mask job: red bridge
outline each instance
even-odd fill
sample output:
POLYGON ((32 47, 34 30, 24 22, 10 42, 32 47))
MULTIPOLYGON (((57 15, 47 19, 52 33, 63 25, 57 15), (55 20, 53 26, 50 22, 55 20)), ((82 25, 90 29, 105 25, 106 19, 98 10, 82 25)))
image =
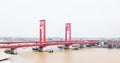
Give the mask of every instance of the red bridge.
POLYGON ((43 47, 47 46, 56 45, 65 45, 66 47, 73 44, 99 44, 99 41, 95 40, 71 40, 71 23, 66 23, 65 30, 65 40, 63 41, 46 41, 46 21, 44 20, 40 20, 40 36, 39 41, 35 42, 0 42, 0 48, 9 48, 13 50, 17 48, 26 47, 39 46, 40 51, 43 47))

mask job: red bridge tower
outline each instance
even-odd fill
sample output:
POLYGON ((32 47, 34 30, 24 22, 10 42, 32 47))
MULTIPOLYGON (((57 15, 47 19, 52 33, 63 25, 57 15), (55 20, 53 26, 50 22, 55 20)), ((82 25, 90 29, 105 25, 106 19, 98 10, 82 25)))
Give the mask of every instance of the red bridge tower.
POLYGON ((71 23, 66 23, 65 30, 65 40, 66 42, 71 41, 71 23))
POLYGON ((41 43, 47 44, 46 43, 46 21, 44 20, 40 20, 40 40, 39 38, 40 42, 41 43))

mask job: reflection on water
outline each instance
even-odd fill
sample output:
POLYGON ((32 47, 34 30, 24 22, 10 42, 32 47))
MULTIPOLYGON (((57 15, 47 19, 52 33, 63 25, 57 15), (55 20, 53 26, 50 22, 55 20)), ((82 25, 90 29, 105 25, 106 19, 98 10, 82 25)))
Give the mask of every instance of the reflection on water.
POLYGON ((120 63, 120 59, 119 61, 120 55, 120 50, 118 49, 114 49, 100 48, 82 48, 84 49, 74 50, 69 49, 71 50, 56 50, 56 51, 52 53, 42 52, 37 52, 27 53, 17 55, 25 58, 26 58, 26 59, 31 61, 35 63, 89 63, 87 62, 92 63, 120 63))

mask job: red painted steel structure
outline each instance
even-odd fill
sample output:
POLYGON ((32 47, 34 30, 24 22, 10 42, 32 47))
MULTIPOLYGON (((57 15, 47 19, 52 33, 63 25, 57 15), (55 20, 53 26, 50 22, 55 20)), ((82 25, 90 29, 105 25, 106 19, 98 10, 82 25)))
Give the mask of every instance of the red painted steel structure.
POLYGON ((40 43, 44 43, 45 45, 46 41, 46 21, 44 20, 40 20, 40 43))
POLYGON ((71 23, 66 23, 65 30, 65 41, 68 41, 66 42, 71 41, 71 23))
POLYGON ((46 41, 46 22, 43 18, 43 20, 40 20, 40 36, 39 41, 35 42, 0 42, 0 48, 15 48, 13 49, 24 47, 40 46, 43 47, 53 45, 66 45, 79 44, 97 44, 100 42, 96 40, 71 40, 71 23, 66 23, 65 28, 65 41, 46 41), (3 46, 1 46, 1 44, 6 44, 3 46))
POLYGON ((26 47, 39 46, 45 47, 45 46, 58 45, 66 45, 79 44, 91 44, 89 43, 94 44, 98 44, 98 42, 97 41, 93 42, 95 41, 91 42, 93 41, 74 41, 68 42, 62 41, 58 42, 54 41, 55 42, 50 42, 45 44, 43 43, 25 43, 27 44, 24 43, 20 44, 22 43, 17 43, 17 45, 10 45, 12 44, 4 46, 0 46, 0 48, 12 48, 16 49, 17 48, 26 47))

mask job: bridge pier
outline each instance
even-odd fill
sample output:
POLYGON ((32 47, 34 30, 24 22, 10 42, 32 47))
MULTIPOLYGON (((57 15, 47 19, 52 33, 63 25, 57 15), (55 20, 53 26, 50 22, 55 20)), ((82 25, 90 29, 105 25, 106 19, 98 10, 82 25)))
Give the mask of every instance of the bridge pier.
POLYGON ((64 49, 69 49, 69 45, 65 45, 64 49))
POLYGON ((65 47, 63 46, 57 46, 57 48, 63 49, 65 47))
POLYGON ((43 48, 45 48, 43 46, 39 46, 38 50, 39 52, 43 52, 43 48))
POLYGON ((92 43, 91 46, 96 46, 96 44, 92 43))
POLYGON ((10 54, 17 54, 17 52, 15 52, 15 48, 11 48, 10 50, 6 50, 3 52, 10 54))
POLYGON ((86 47, 91 47, 93 45, 89 43, 89 44, 86 45, 86 47))
POLYGON ((39 48, 32 48, 32 50, 36 51, 43 52, 43 48, 45 47, 42 46, 37 47, 39 48))
POLYGON ((48 49, 47 52, 49 53, 53 53, 54 52, 53 49, 48 49))
POLYGON ((80 48, 84 48, 84 44, 80 44, 79 47, 80 48))
POLYGON ((108 44, 107 48, 108 47, 109 48, 113 48, 112 44, 108 44))

